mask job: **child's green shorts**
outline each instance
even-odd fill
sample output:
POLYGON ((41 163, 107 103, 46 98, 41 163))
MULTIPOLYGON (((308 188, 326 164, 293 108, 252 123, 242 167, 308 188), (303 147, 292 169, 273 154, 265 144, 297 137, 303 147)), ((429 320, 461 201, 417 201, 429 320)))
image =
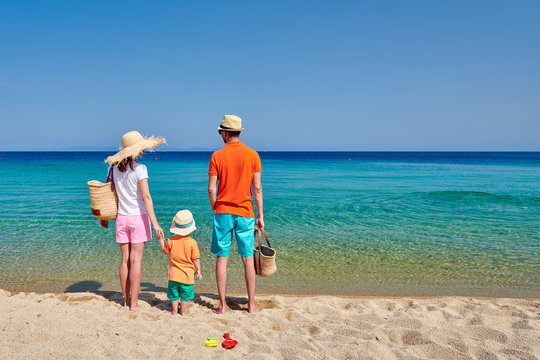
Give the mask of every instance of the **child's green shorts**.
POLYGON ((172 301, 176 301, 180 299, 182 301, 189 301, 194 299, 194 284, 185 284, 171 280, 168 280, 168 288, 167 295, 168 299, 172 301))

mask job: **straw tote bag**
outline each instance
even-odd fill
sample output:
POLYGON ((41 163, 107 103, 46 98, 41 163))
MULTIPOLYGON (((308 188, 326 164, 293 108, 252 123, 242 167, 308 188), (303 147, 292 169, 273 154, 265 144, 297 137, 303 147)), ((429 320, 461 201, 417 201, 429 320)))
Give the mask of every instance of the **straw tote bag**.
POLYGON ((92 214, 102 220, 114 220, 117 218, 118 200, 114 184, 113 175, 113 168, 111 165, 107 178, 109 178, 113 181, 109 182, 103 183, 96 180, 92 180, 87 183, 89 188, 90 199, 92 214))
POLYGON ((269 240, 266 233, 264 229, 260 228, 255 230, 255 236, 258 237, 258 246, 255 247, 254 252, 254 258, 255 268, 256 274, 263 277, 267 277, 273 274, 277 271, 276 263, 275 261, 276 253, 275 249, 271 247, 269 240), (261 232, 263 233, 266 240, 268 246, 262 245, 261 242, 261 232))

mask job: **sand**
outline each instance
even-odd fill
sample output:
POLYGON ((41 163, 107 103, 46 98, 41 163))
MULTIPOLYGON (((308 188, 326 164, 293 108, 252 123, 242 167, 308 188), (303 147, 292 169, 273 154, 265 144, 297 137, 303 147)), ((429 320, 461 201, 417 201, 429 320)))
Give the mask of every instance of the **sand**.
POLYGON ((190 304, 188 316, 171 315, 168 311, 170 306, 164 293, 142 293, 139 311, 130 312, 119 304, 120 296, 118 292, 49 294, 15 293, 0 290, 0 359, 208 359, 500 359, 540 359, 540 299, 475 298, 463 297, 401 298, 348 298, 333 296, 296 297, 292 296, 261 296, 256 299, 263 310, 257 314, 247 314, 245 297, 228 297, 230 309, 226 315, 215 315, 210 310, 217 302, 215 294, 198 294, 194 302, 190 304), (231 350, 204 347, 203 342, 209 335, 221 339, 226 331, 239 343, 231 350))

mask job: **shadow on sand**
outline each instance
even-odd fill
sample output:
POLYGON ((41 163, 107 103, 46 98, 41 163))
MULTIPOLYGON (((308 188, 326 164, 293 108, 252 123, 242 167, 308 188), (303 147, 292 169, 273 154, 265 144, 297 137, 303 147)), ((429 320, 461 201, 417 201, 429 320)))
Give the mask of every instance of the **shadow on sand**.
MULTIPOLYGON (((65 289, 64 293, 82 293, 89 292, 101 296, 110 301, 123 306, 123 296, 121 292, 100 290, 103 285, 99 282, 90 280, 86 280, 72 284, 65 289)), ((157 298, 154 293, 166 293, 167 289, 148 282, 142 282, 140 291, 139 300, 147 303, 151 306, 164 311, 171 311, 170 300, 157 298)), ((193 302, 199 305, 212 309, 218 305, 219 299, 218 295, 210 293, 196 293, 193 302)), ((227 306, 232 310, 239 311, 247 311, 247 298, 243 297, 234 297, 228 296, 226 299, 227 306)))

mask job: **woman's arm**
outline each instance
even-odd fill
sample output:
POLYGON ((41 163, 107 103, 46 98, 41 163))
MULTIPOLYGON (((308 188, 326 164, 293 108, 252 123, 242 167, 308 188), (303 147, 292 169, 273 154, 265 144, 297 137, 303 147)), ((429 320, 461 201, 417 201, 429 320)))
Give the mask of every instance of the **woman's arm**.
POLYGON ((159 239, 164 239, 164 233, 162 229, 159 225, 156 217, 154 211, 153 202, 149 192, 148 179, 142 179, 138 182, 139 188, 144 206, 148 216, 156 233, 156 237, 159 239))

